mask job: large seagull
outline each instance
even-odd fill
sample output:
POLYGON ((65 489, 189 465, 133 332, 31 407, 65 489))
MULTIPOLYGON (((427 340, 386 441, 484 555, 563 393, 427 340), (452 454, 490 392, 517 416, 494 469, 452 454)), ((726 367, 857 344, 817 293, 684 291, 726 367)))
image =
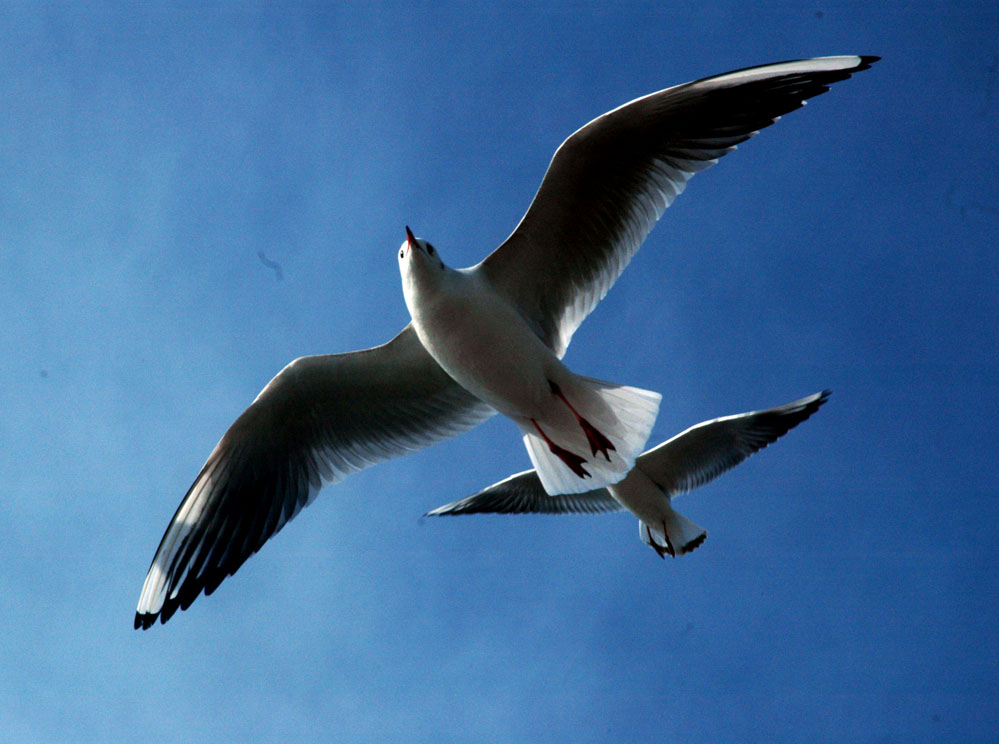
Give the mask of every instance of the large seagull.
POLYGON ((879 59, 871 56, 842 56, 769 64, 698 80, 644 96, 600 116, 576 131, 558 148, 532 204, 512 234, 480 264, 460 271, 445 267, 431 244, 408 231, 399 256, 404 293, 413 321, 387 344, 362 351, 298 358, 281 371, 223 435, 177 509, 154 556, 138 602, 134 627, 145 629, 189 606, 202 591, 209 595, 318 494, 321 487, 381 461, 423 448, 468 430, 500 411, 516 421, 546 494, 584 493, 627 480, 649 435, 658 410, 659 394, 577 376, 560 363, 574 332, 613 284, 663 213, 694 174, 709 167, 756 132, 879 59))

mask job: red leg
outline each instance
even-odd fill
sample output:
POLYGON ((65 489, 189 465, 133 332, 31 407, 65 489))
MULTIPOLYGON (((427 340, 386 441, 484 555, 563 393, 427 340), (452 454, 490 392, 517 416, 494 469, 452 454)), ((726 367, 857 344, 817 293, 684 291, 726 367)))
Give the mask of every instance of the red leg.
POLYGON ((609 452, 616 449, 609 439, 582 417, 567 400, 557 384, 549 380, 549 383, 552 393, 560 398, 572 412, 583 429, 591 449, 591 454, 596 455, 598 451, 602 453, 608 461, 610 461, 609 452))
POLYGON ((581 478, 590 477, 590 474, 582 466, 585 461, 585 459, 557 445, 547 436, 534 419, 531 420, 539 434, 547 444, 551 452, 560 458, 575 474, 581 478))

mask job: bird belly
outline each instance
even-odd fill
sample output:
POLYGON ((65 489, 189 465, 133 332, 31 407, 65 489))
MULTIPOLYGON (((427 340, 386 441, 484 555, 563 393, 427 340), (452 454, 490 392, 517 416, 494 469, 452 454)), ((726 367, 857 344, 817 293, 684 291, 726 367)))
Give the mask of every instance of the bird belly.
POLYGON ((517 311, 498 300, 488 301, 480 298, 453 297, 440 299, 424 306, 413 321, 421 341, 440 366, 462 386, 507 416, 540 419, 551 405, 552 395, 548 380, 562 378, 564 367, 554 354, 537 337, 517 311))

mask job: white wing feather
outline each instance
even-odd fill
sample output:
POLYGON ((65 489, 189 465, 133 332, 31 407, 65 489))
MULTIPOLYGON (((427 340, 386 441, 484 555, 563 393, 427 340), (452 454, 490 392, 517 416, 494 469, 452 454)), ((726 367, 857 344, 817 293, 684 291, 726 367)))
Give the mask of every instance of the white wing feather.
POLYGON ((877 57, 844 56, 782 63, 746 69, 673 87, 636 99, 593 120, 566 139, 556 152, 534 200, 512 235, 478 266, 498 290, 515 303, 540 336, 561 358, 576 328, 612 286, 658 220, 694 174, 709 167, 745 140, 811 98, 828 90, 827 86, 868 68, 877 57))
POLYGON ((179 608, 186 609, 203 590, 208 595, 315 497, 323 485, 336 482, 361 469, 396 456, 412 452, 468 430, 492 415, 495 411, 454 382, 426 352, 410 325, 386 345, 347 354, 305 357, 293 361, 269 383, 220 440, 181 503, 156 552, 140 596, 134 626, 148 629, 159 617, 163 623, 179 608))

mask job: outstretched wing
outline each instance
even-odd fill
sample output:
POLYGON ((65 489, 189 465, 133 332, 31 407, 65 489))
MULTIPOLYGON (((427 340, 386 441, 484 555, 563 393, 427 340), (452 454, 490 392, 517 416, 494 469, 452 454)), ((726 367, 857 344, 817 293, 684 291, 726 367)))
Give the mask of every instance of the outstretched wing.
POLYGON ((149 628, 158 618, 164 623, 178 608, 186 609, 203 590, 209 594, 313 499, 324 484, 333 483, 368 466, 422 448, 472 428, 493 414, 494 410, 453 381, 428 354, 409 325, 386 345, 352 353, 299 358, 290 364, 271 381, 222 437, 184 498, 165 533, 149 569, 137 607, 135 628, 149 628))
POLYGON ((655 224, 694 173, 706 169, 753 134, 855 72, 867 69, 878 57, 845 56, 786 62, 736 71, 669 88, 632 101, 593 120, 570 136, 557 150, 532 204, 511 236, 476 268, 521 309, 540 337, 561 357, 577 327, 612 286, 655 224))
POLYGON ((573 513, 594 513, 618 511, 624 508, 610 494, 606 488, 599 489, 583 493, 550 495, 545 491, 535 470, 530 470, 509 477, 467 498, 436 508, 424 516, 438 516, 483 513, 545 513, 550 514, 573 513))
POLYGON ((700 487, 742 462, 751 455, 772 443, 817 411, 832 393, 827 390, 784 405, 765 410, 734 415, 703 422, 692 427, 639 456, 635 465, 652 479, 670 497, 700 487))

